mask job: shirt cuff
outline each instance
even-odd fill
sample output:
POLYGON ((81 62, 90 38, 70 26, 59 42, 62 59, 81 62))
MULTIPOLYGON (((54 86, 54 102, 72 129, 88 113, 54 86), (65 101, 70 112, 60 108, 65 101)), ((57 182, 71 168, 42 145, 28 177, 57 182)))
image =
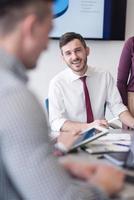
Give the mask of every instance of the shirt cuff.
POLYGON ((119 115, 123 112, 128 110, 128 109, 125 105, 121 105, 120 108, 118 105, 118 108, 113 108, 114 112, 113 111, 114 116, 118 116, 119 118, 119 115))
POLYGON ((54 131, 60 131, 60 130, 63 125, 66 120, 67 122, 67 119, 63 118, 62 119, 54 120, 55 121, 51 123, 51 129, 54 131))
POLYGON ((64 153, 67 153, 68 150, 67 149, 64 145, 65 144, 59 142, 55 144, 55 148, 59 150, 64 153))

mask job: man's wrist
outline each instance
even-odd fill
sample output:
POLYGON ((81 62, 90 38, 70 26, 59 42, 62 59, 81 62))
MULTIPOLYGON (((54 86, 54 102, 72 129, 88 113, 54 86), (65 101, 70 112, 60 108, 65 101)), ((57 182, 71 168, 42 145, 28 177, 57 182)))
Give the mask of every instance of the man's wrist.
POLYGON ((65 144, 63 144, 59 142, 55 144, 54 147, 55 147, 54 150, 54 155, 59 156, 61 156, 67 153, 67 148, 63 145, 65 144))

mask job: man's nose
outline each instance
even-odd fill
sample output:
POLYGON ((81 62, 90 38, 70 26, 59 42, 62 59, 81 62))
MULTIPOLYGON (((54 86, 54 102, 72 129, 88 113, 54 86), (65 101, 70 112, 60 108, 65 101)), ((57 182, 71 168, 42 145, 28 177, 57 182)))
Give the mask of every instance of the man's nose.
POLYGON ((76 53, 74 52, 72 52, 72 59, 76 59, 78 57, 76 53))

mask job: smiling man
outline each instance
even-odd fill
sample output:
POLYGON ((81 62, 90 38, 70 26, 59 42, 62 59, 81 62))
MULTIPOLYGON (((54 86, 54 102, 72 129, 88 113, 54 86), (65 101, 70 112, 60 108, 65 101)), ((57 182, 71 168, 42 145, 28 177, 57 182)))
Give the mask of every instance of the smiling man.
MULTIPOLYGON (((109 72, 101 72, 87 65, 87 58, 90 54, 90 50, 85 41, 81 35, 73 32, 69 32, 62 35, 59 43, 63 59, 68 67, 53 78, 50 84, 49 91, 49 117, 52 130, 57 131, 65 131, 80 132, 89 127, 94 125, 98 125, 107 126, 107 122, 105 119, 105 105, 107 105, 115 117, 119 117, 122 122, 128 126, 134 127, 134 119, 129 112, 126 106, 122 102, 120 95, 112 77, 109 72), (89 93, 89 97, 87 97, 87 93, 89 93)), ((53 136, 58 138, 59 132, 55 132, 53 136)))

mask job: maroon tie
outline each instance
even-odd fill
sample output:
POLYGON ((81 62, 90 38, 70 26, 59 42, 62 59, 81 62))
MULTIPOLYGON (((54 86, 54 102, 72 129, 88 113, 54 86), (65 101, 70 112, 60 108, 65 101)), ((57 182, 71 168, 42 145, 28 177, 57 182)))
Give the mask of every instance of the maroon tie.
POLYGON ((85 97, 86 110, 87 116, 87 123, 90 123, 94 121, 92 110, 91 105, 89 94, 88 89, 86 83, 86 76, 82 77, 80 77, 80 79, 83 83, 83 86, 85 97))

